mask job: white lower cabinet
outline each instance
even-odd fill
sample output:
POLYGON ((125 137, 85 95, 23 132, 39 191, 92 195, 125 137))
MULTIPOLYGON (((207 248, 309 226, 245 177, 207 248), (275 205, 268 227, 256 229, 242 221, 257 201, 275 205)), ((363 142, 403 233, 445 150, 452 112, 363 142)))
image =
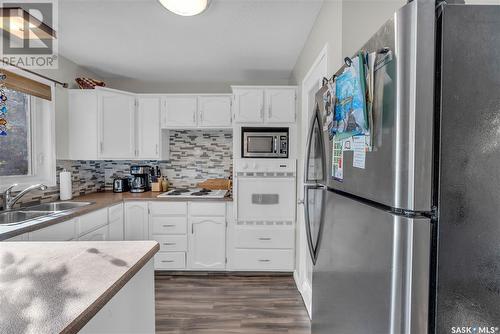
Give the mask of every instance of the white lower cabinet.
POLYGON ((105 225, 78 238, 79 241, 105 241, 109 240, 109 225, 105 225))
POLYGON ((70 220, 59 223, 31 232, 29 232, 28 237, 29 241, 67 241, 75 239, 77 235, 77 226, 79 218, 75 218, 70 220))
POLYGON ((123 214, 124 207, 123 203, 118 204, 108 208, 109 235, 109 241, 117 241, 124 240, 124 212, 123 214))
POLYGON ((233 269, 238 270, 267 271, 293 271, 294 267, 294 249, 288 249, 284 250, 278 249, 236 249, 234 252, 233 269))
POLYGON ((124 240, 149 240, 149 227, 148 202, 141 201, 139 202, 126 202, 124 205, 125 216, 124 227, 124 240))
POLYGON ((214 270, 221 270, 225 269, 226 259, 226 248, 225 244, 226 238, 226 225, 225 216, 219 217, 190 217, 189 222, 189 240, 188 263, 189 268, 193 269, 214 270))

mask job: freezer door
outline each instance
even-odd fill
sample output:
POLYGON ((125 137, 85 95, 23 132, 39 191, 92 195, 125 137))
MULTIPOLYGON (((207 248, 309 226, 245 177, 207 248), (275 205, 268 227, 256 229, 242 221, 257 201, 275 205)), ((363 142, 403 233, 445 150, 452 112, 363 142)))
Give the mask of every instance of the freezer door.
MULTIPOLYGON (((391 51, 392 60, 375 72, 374 135, 374 147, 372 152, 366 152, 365 169, 353 167, 353 151, 343 151, 343 180, 334 180, 329 172, 329 186, 336 189, 392 207, 416 211, 429 211, 431 207, 433 122, 434 64, 434 1, 422 0, 415 0, 400 9, 365 45, 362 49, 368 52, 375 52, 387 47, 391 51)), ((331 159, 327 168, 331 171, 331 159)))
POLYGON ((412 219, 396 215, 328 191, 326 195, 326 204, 325 217, 312 283, 312 334, 350 333, 396 334, 403 333, 422 334, 427 332, 430 236, 430 223, 428 219, 412 219))
POLYGON ((500 5, 471 6, 451 5, 445 8, 443 16, 442 50, 441 115, 439 198, 437 278, 437 320, 435 333, 450 333, 452 327, 476 326, 476 333, 491 327, 500 327, 500 156, 500 61, 500 5))

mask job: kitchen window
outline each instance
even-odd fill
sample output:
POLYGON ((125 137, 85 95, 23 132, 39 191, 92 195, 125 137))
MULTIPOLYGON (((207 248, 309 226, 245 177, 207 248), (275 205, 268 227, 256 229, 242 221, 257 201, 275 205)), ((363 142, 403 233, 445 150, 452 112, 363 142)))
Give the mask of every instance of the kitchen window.
POLYGON ((54 186, 56 181, 55 138, 54 111, 53 84, 23 71, 11 70, 7 71, 0 69, 7 77, 4 90, 7 99, 6 104, 7 112, 3 118, 7 122, 6 127, 7 135, 0 136, 0 191, 9 185, 16 183, 21 187, 37 183, 43 183, 49 186, 54 186))
POLYGON ((3 89, 7 97, 6 106, 8 110, 6 117, 8 121, 7 135, 0 137, 0 176, 26 176, 31 175, 31 161, 32 157, 31 152, 31 130, 32 126, 31 121, 31 97, 27 94, 9 89, 3 89))

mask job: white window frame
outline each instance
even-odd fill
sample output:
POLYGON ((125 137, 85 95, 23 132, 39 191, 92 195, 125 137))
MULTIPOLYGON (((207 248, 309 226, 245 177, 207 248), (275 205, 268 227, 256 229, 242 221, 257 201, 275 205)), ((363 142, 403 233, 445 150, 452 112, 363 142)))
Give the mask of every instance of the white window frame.
POLYGON ((35 97, 30 97, 31 121, 31 148, 29 148, 31 155, 31 174, 22 176, 0 176, 0 192, 12 184, 19 184, 14 190, 20 190, 28 186, 39 183, 52 187, 56 186, 56 158, 55 135, 55 86, 53 82, 44 79, 35 75, 13 67, 2 67, 7 70, 14 73, 50 86, 51 90, 52 100, 50 101, 35 97))

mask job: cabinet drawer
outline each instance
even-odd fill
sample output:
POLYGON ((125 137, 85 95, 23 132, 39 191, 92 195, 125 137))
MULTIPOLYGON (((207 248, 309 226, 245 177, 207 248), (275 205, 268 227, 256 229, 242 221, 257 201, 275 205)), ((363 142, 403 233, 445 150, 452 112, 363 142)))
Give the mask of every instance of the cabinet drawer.
POLYGON ((84 215, 79 218, 79 224, 78 235, 80 236, 85 234, 99 227, 106 225, 108 222, 108 209, 102 209, 97 211, 84 215))
POLYGON ((152 215, 187 215, 187 202, 150 202, 150 211, 152 215))
POLYGON ((186 265, 186 256, 184 252, 173 252, 169 253, 159 253, 155 255, 154 259, 155 269, 160 270, 185 269, 186 265))
POLYGON ((108 215, 109 221, 110 223, 118 220, 122 220, 123 218, 123 204, 119 204, 108 208, 108 215))
POLYGON ((173 252, 178 251, 183 252, 187 251, 187 236, 183 235, 173 235, 165 236, 157 235, 153 235, 153 239, 159 242, 160 246, 160 252, 173 252))
POLYGON ((152 232, 154 234, 186 234, 187 230, 187 217, 179 216, 151 216, 152 232))
POLYGON ((255 270, 259 271, 261 270, 265 271, 269 270, 284 271, 293 271, 294 267, 294 252, 292 249, 288 250, 264 249, 236 249, 234 252, 234 257, 232 260, 234 270, 255 270))
POLYGON ((201 216, 205 217, 210 216, 225 216, 225 203, 215 202, 189 202, 189 216, 201 216))
POLYGON ((294 248, 295 239, 294 230, 292 229, 282 229, 260 228, 238 228, 235 232, 235 243, 237 248, 258 248, 289 249, 294 248))

